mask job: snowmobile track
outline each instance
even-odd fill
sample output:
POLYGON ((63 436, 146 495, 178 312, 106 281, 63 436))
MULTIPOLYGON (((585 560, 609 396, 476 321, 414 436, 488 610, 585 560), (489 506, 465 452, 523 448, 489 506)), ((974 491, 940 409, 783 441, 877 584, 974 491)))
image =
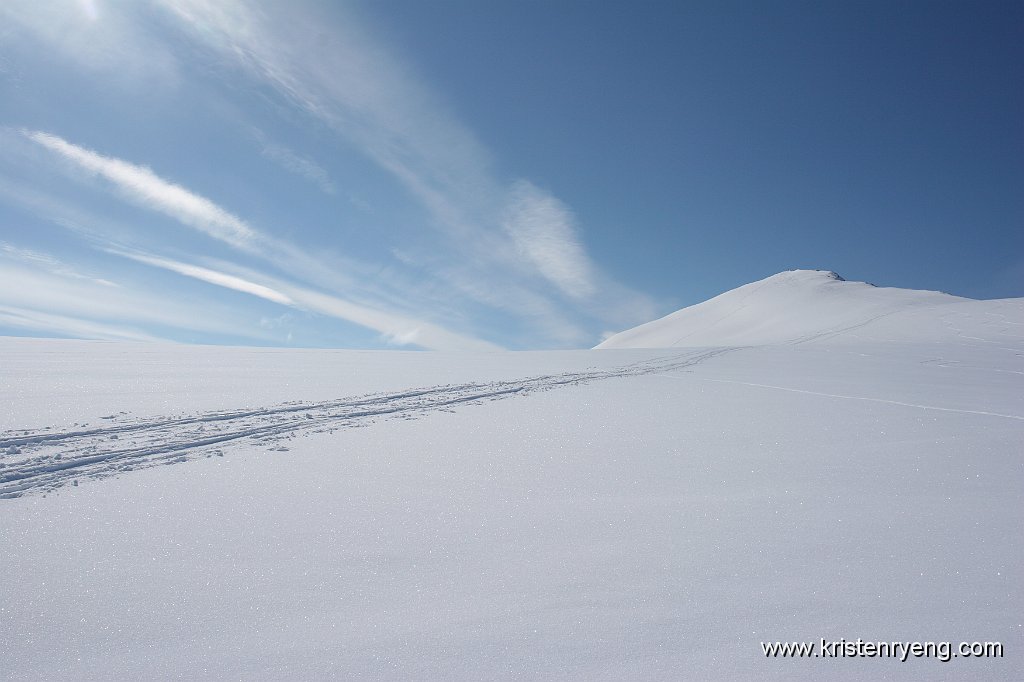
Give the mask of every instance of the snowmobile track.
POLYGON ((263 407, 202 413, 181 417, 139 419, 102 427, 69 430, 45 429, 32 431, 17 429, 0 433, 0 498, 12 498, 32 493, 44 493, 84 479, 110 477, 127 471, 223 454, 225 448, 247 441, 261 441, 273 450, 287 450, 282 441, 299 435, 367 425, 380 418, 413 418, 429 412, 606 379, 651 374, 690 367, 732 350, 722 348, 699 350, 610 369, 544 375, 512 380, 426 387, 317 402, 293 402, 263 407))

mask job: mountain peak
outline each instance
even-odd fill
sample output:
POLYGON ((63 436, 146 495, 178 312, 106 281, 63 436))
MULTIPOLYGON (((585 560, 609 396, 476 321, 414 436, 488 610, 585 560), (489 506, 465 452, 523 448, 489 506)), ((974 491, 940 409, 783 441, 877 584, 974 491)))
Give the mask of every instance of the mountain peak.
POLYGON ((774 345, 847 338, 855 330, 866 328, 863 333, 876 332, 881 340, 901 340, 920 339, 926 333, 948 334, 949 330, 936 308, 970 301, 938 292, 879 287, 863 282, 849 281, 832 270, 799 269, 782 272, 737 288, 659 319, 609 337, 596 348, 652 348, 669 347, 774 345))
POLYGON ((829 280, 843 282, 847 281, 846 279, 834 271, 829 270, 811 269, 794 269, 781 272, 771 276, 762 281, 781 279, 795 279, 808 281, 823 280, 829 280))

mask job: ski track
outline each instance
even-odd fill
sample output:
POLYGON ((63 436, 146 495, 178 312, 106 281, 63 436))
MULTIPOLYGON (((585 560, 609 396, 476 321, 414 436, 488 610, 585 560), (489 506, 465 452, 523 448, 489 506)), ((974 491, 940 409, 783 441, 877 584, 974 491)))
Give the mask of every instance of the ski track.
MULTIPOLYGON (((961 409, 914 403, 871 397, 842 395, 774 385, 722 379, 705 378, 703 380, 712 382, 734 384, 759 388, 770 389, 810 395, 841 399, 874 402, 912 408, 965 414, 985 416, 1024 421, 1024 416, 998 413, 988 411, 961 409)), ((657 376, 663 376, 675 379, 682 378, 676 375, 656 373, 657 376)))
POLYGON ((203 457, 222 456, 227 448, 253 442, 265 444, 271 451, 287 451, 284 441, 300 435, 364 426, 382 418, 415 418, 429 412, 450 410, 455 407, 612 378, 650 374, 685 369, 732 350, 728 348, 714 348, 629 364, 617 368, 544 375, 514 380, 435 386, 316 402, 292 402, 233 411, 214 411, 186 416, 130 420, 123 417, 103 417, 125 421, 105 427, 59 430, 53 427, 36 430, 17 429, 0 432, 0 499, 50 492, 68 484, 78 485, 79 479, 97 479, 163 464, 173 464, 203 457))

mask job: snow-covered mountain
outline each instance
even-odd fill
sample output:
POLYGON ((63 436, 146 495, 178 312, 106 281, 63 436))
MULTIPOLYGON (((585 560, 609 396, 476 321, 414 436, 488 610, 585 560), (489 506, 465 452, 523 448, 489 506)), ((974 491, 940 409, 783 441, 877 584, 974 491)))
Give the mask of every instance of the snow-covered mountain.
POLYGON ((895 341, 937 342, 969 337, 995 341, 1011 326, 1024 322, 1024 299, 977 301, 938 292, 878 287, 862 282, 847 281, 833 271, 795 270, 781 273, 740 287, 653 321, 613 335, 596 347, 602 349, 772 345, 828 342, 895 341))

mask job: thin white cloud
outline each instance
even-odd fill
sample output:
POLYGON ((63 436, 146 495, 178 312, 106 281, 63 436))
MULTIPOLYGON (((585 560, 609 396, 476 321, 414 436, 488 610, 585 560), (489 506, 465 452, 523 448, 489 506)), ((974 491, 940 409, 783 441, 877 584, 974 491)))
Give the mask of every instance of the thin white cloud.
POLYGON ((210 236, 238 247, 246 247, 257 235, 248 224, 208 199, 161 178, 148 168, 103 155, 71 143, 55 135, 38 131, 22 131, 26 137, 74 164, 77 168, 99 176, 111 183, 127 198, 140 205, 166 214, 210 236))
POLYGON ((595 291, 593 268, 577 238, 573 215, 561 201, 524 180, 514 183, 502 227, 511 235, 517 247, 537 268, 543 276, 574 298, 582 298, 592 295, 595 291))
POLYGON ((301 177, 315 185, 327 194, 334 195, 336 190, 327 171, 315 161, 307 157, 297 153, 285 146, 271 141, 258 129, 254 129, 253 134, 260 147, 260 152, 264 157, 273 161, 289 172, 301 177))
POLYGON ((141 331, 68 316, 9 306, 0 305, 0 326, 76 338, 118 341, 162 341, 163 339, 141 331))
POLYGON ((0 306, 36 311, 41 314, 90 321, 100 325, 126 326, 146 328, 171 328, 221 336, 240 337, 263 340, 271 337, 265 330, 253 328, 245 313, 215 302, 207 302, 202 305, 184 301, 170 292, 145 290, 142 285, 123 282, 121 287, 110 287, 83 280, 63 276, 41 269, 12 261, 0 262, 0 306))
MULTIPOLYGON (((0 176, 0 195, 81 234, 97 248, 216 285, 257 296, 281 304, 316 312, 369 328, 379 333, 384 341, 393 345, 402 342, 436 350, 498 350, 500 346, 449 330, 437 324, 429 323, 410 315, 384 310, 403 307, 384 303, 381 299, 406 302, 417 294, 411 281, 384 272, 378 267, 337 257, 315 257, 289 243, 261 235, 245 251, 271 262, 284 271, 297 273, 332 290, 363 291, 365 302, 356 302, 334 294, 326 294, 292 284, 269 286, 240 276, 147 254, 107 235, 110 225, 96 216, 76 210, 57 200, 30 187, 6 183, 0 176)), ((66 287, 47 285, 32 291, 50 293, 40 303, 44 310, 60 305, 60 298, 65 295, 69 304, 81 302, 80 292, 66 287)), ((102 315, 114 315, 116 310, 103 304, 104 298, 89 301, 89 308, 102 315)), ((148 308, 128 305, 125 310, 148 318, 148 308)), ((256 278, 269 282, 274 279, 256 273, 256 278)), ((132 164, 115 159, 107 160, 132 167, 132 164)), ((5 274, 0 270, 0 285, 5 274)), ((173 324, 188 329, 188 324, 173 324)))
POLYGON ((0 257, 13 260, 19 261, 28 265, 44 269, 61 276, 90 281, 104 286, 117 287, 117 284, 106 279, 82 272, 66 264, 59 259, 49 254, 29 249, 17 247, 5 242, 0 242, 0 257))
POLYGON ((431 350, 468 351, 491 351, 504 350, 501 346, 485 341, 452 332, 441 326, 362 306, 331 295, 299 287, 284 287, 278 284, 301 308, 356 323, 379 332, 385 341, 392 344, 413 344, 431 350))
POLYGON ((148 10, 143 2, 101 2, 97 0, 3 0, 0 4, 0 24, 5 52, 20 45, 30 49, 43 49, 49 58, 63 58, 79 74, 90 76, 103 73, 105 95, 120 87, 129 92, 136 91, 142 82, 148 90, 155 87, 174 89, 180 82, 178 63, 171 49, 153 33, 153 24, 142 19, 148 10))
POLYGON ((383 335, 386 342, 392 345, 403 346, 417 344, 420 334, 420 328, 414 328, 398 334, 387 334, 383 335))
POLYGON ((163 0, 163 4, 192 30, 194 36, 335 130, 391 174, 419 199, 464 258, 479 264, 475 277, 507 292, 514 287, 538 288, 521 280, 538 273, 575 300, 597 293, 597 272, 578 239, 567 208, 554 197, 546 197, 527 182, 507 187, 490 170, 489 153, 422 82, 364 27, 352 10, 336 4, 330 7, 335 19, 329 33, 310 6, 285 10, 271 6, 255 10, 241 1, 163 0), (520 206, 513 226, 502 229, 506 205, 520 206))
POLYGON ((79 0, 79 4, 88 20, 94 22, 98 20, 100 16, 99 10, 95 0, 79 0))
POLYGON ((466 350, 485 351, 502 350, 498 345, 453 332, 431 323, 352 302, 343 298, 265 276, 260 277, 270 284, 258 284, 248 279, 219 271, 152 255, 108 249, 108 252, 209 283, 249 294, 298 309, 321 314, 356 324, 377 331, 383 340, 392 345, 415 345, 432 350, 466 350))
POLYGON ((136 253, 130 253, 110 249, 109 252, 146 264, 164 269, 222 287, 248 294, 283 305, 293 305, 294 301, 284 294, 269 287, 249 281, 239 277, 194 265, 148 255, 136 253))
POLYGON ((286 170, 302 177, 316 185, 324 192, 328 194, 335 194, 335 189, 326 170, 314 161, 298 154, 286 147, 268 142, 262 149, 262 154, 266 157, 277 162, 286 170))
MULTIPOLYGON (((154 0, 167 11, 155 20, 144 5, 99 4, 102 24, 115 14, 120 26, 136 28, 137 36, 155 37, 161 52, 172 55, 176 68, 197 55, 188 52, 189 41, 156 34, 175 16, 199 45, 216 53, 216 61, 201 57, 205 64, 238 69, 258 82, 262 92, 276 92, 287 104, 300 108, 388 172, 422 204, 428 216, 424 224, 438 229, 442 239, 415 234, 403 244, 416 253, 418 268, 360 262, 342 254, 310 253, 258 229, 210 200, 156 175, 149 168, 106 156, 44 132, 27 130, 24 137, 85 173, 99 176, 124 198, 157 211, 272 263, 276 272, 290 272, 356 309, 401 315, 410 324, 370 326, 384 335, 422 340, 434 338, 416 318, 424 317, 470 331, 487 319, 488 337, 517 338, 511 345, 593 345, 586 326, 599 319, 603 327, 624 325, 607 311, 650 309, 648 299, 606 278, 589 258, 569 207, 525 181, 510 184, 498 177, 491 165, 489 152, 397 54, 374 36, 352 7, 340 4, 261 5, 240 0, 154 0)), ((336 189, 323 167, 307 157, 263 139, 261 154, 327 191, 336 189)), ((119 241, 141 246, 134 235, 119 241)))

